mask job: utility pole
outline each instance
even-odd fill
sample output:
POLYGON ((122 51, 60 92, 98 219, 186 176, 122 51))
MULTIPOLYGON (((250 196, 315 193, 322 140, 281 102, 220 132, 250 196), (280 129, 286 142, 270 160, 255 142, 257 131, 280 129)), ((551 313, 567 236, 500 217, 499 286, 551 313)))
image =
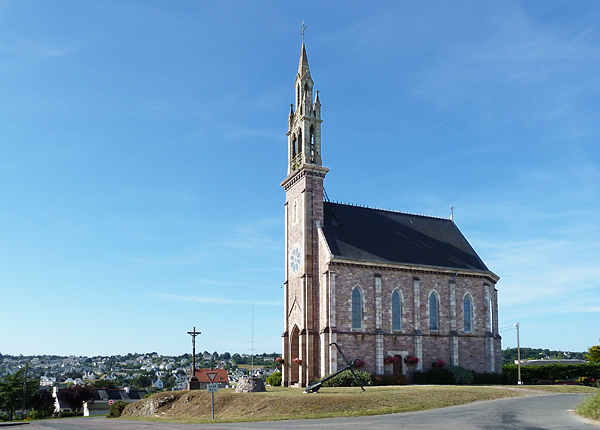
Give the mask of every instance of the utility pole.
POLYGON ((26 409, 27 391, 27 379, 28 367, 28 363, 26 360, 25 365, 24 377, 23 390, 22 415, 21 418, 23 421, 25 418, 26 409))
POLYGON ((521 366, 520 345, 520 337, 519 328, 520 326, 518 322, 515 325, 517 332, 517 337, 518 367, 518 385, 522 385, 521 374, 521 366))
POLYGON ((199 389, 199 384, 198 379, 195 375, 195 354, 196 356, 195 349, 195 340, 196 336, 202 333, 196 331, 195 327, 193 327, 193 331, 187 333, 192 336, 192 345, 193 349, 192 364, 191 375, 188 384, 188 390, 194 390, 199 389))

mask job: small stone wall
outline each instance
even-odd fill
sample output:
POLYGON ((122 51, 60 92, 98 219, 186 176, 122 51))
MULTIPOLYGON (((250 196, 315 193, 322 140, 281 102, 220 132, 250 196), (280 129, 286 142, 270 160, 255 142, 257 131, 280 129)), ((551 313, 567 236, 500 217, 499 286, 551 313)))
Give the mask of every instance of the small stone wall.
POLYGON ((266 390, 263 380, 259 377, 241 377, 238 383, 235 391, 238 393, 261 392, 265 392, 266 390))

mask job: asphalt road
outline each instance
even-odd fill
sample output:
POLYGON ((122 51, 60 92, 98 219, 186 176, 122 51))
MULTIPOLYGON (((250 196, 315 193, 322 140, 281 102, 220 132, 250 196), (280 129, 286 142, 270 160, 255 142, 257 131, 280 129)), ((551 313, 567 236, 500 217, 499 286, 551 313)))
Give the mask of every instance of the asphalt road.
POLYGON ((45 430, 50 429, 73 430, 135 430, 142 429, 165 430, 186 430, 197 429, 220 430, 267 429, 328 429, 337 430, 360 429, 378 429, 435 430, 439 429, 452 430, 498 429, 503 430, 572 430, 585 429, 600 430, 600 424, 579 418, 573 411, 582 398, 581 394, 558 394, 505 399, 490 401, 426 411, 352 418, 334 418, 330 419, 220 424, 178 424, 120 420, 101 418, 78 418, 32 422, 21 427, 22 430, 45 430))

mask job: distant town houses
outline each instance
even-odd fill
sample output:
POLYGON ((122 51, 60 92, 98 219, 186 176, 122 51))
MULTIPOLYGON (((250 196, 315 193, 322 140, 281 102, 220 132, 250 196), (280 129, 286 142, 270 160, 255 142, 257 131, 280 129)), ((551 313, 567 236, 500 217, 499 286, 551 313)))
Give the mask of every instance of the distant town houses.
MULTIPOLYGON (((28 379, 39 379, 41 387, 49 387, 65 388, 71 385, 86 385, 111 389, 122 389, 129 386, 133 389, 160 390, 176 390, 185 389, 191 372, 192 357, 189 353, 178 356, 161 356, 155 353, 108 356, 57 356, 53 355, 21 356, 0 355, 0 377, 13 374, 27 365, 28 379)), ((211 353, 205 352, 196 356, 196 368, 221 369, 226 373, 228 382, 236 382, 241 376, 250 374, 266 377, 276 369, 275 359, 281 355, 276 353, 257 355, 252 356, 248 354, 211 353)))

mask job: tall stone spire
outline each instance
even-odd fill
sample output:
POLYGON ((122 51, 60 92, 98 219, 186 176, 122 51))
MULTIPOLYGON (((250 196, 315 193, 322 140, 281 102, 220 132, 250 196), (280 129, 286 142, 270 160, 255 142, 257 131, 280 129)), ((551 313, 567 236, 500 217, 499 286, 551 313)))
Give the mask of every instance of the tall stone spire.
POLYGON ((297 171, 305 164, 322 166, 321 155, 321 105, 317 95, 316 100, 313 95, 313 88, 314 84, 311 75, 305 46, 303 42, 300 57, 298 72, 295 81, 295 108, 290 112, 288 134, 288 176, 297 171))
POLYGON ((301 79, 305 77, 310 78, 310 71, 307 56, 305 46, 303 42, 302 46, 300 60, 299 65, 298 74, 301 79))

